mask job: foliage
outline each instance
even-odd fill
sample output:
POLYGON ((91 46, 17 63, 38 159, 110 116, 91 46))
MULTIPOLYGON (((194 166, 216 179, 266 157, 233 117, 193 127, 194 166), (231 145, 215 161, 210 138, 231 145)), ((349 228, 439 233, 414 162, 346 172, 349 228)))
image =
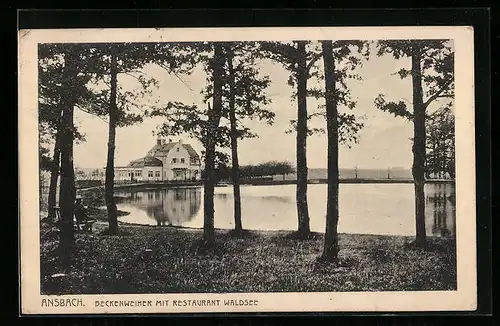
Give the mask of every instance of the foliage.
MULTIPOLYGON (((426 109, 436 100, 440 98, 452 98, 454 95, 454 54, 449 40, 382 40, 377 43, 379 56, 386 55, 392 55, 395 59, 399 59, 412 56, 413 51, 418 51, 421 56, 421 60, 420 64, 422 71, 422 78, 425 96, 424 105, 426 109)), ((408 101, 402 99, 397 101, 387 101, 384 94, 380 94, 375 100, 375 105, 378 109, 409 120, 413 120, 413 112, 410 110, 408 101)), ((406 69, 402 68, 397 73, 402 80, 411 76, 411 69, 406 69)))
MULTIPOLYGON (((364 126, 363 120, 365 119, 365 116, 357 116, 351 113, 342 112, 338 114, 339 134, 339 142, 349 148, 354 144, 356 144, 360 141, 358 136, 359 132, 364 126)), ((325 134, 326 130, 323 128, 315 128, 308 128, 308 136, 312 136, 316 134, 325 134)), ((320 111, 312 114, 308 115, 308 120, 319 117, 326 119, 326 112, 320 111)), ((291 120, 290 124, 290 128, 285 133, 290 133, 297 128, 297 120, 291 120)), ((320 104, 317 109, 324 110, 325 106, 320 104)))
MULTIPOLYGON (((180 74, 187 74, 197 65, 202 65, 207 75, 206 85, 201 91, 202 97, 207 106, 201 107, 193 104, 191 105, 176 101, 169 101, 164 107, 157 107, 148 112, 149 117, 166 117, 157 130, 157 134, 168 136, 186 135, 199 141, 205 147, 207 132, 209 125, 210 99, 213 95, 213 61, 210 43, 191 43, 178 45, 186 48, 176 58, 176 64, 184 68, 180 70, 180 74)), ((257 137, 244 123, 245 119, 257 119, 272 123, 275 114, 264 107, 271 103, 264 92, 270 83, 269 76, 260 77, 255 65, 256 58, 253 54, 256 46, 254 42, 232 42, 224 44, 227 50, 228 46, 234 53, 235 87, 235 106, 237 118, 237 130, 239 139, 257 137)), ((217 127, 215 141, 218 149, 216 157, 216 165, 227 166, 228 158, 224 150, 230 147, 230 137, 231 131, 228 123, 222 123, 217 127)), ((224 65, 222 118, 229 119, 229 92, 228 69, 227 61, 224 65)), ((176 71, 173 65, 170 71, 176 71)))
POLYGON ((50 153, 48 149, 44 147, 40 143, 39 150, 39 167, 41 171, 52 171, 53 169, 53 162, 51 156, 50 158, 50 153))
MULTIPOLYGON (((349 147, 358 142, 358 133, 364 125, 363 121, 365 117, 359 117, 349 112, 355 108, 357 103, 353 98, 350 90, 347 84, 347 80, 361 80, 361 77, 354 71, 362 65, 363 61, 369 57, 369 42, 343 40, 333 42, 333 54, 336 67, 334 75, 336 84, 336 91, 335 98, 339 109, 347 109, 347 112, 339 112, 338 116, 339 134, 339 142, 345 146, 349 147)), ((308 115, 307 119, 311 120, 315 118, 320 118, 326 121, 325 105, 318 105, 316 111, 308 115)), ((319 67, 315 65, 311 65, 311 70, 310 75, 315 77, 319 81, 324 81, 323 67, 319 67)), ((325 92, 323 88, 308 88, 308 96, 318 99, 325 97, 325 92)), ((307 131, 308 136, 325 133, 325 128, 308 128, 307 131)), ((290 133, 297 130, 297 120, 290 120, 290 128, 285 132, 290 133)), ((320 56, 323 53, 319 52, 320 56)))
POLYGON ((109 44, 83 44, 91 54, 89 61, 87 72, 92 76, 88 86, 92 91, 92 95, 81 105, 81 109, 87 112, 101 117, 109 115, 109 108, 111 97, 111 59, 113 55, 116 59, 116 69, 118 76, 118 82, 116 103, 117 107, 116 118, 116 127, 123 127, 142 122, 147 113, 147 110, 153 108, 154 104, 149 104, 140 103, 140 100, 151 95, 153 90, 157 89, 158 83, 154 78, 149 78, 140 69, 152 62, 152 59, 155 55, 156 45, 152 43, 113 43, 109 44), (138 86, 133 90, 125 90, 119 81, 126 78, 133 79, 138 86))
MULTIPOLYGON (((251 120, 256 119, 263 120, 272 125, 275 115, 275 113, 265 108, 272 102, 267 96, 266 89, 270 86, 271 81, 269 76, 259 76, 259 71, 256 67, 258 56, 255 54, 258 48, 257 42, 224 42, 226 56, 231 57, 233 62, 234 84, 235 107, 237 119, 237 127, 240 139, 247 137, 255 137, 256 135, 251 133, 249 129, 243 125, 243 120, 247 118, 251 120)), ((225 67, 223 94, 223 116, 228 118, 229 114, 230 82, 230 75, 227 61, 225 67)), ((201 91, 205 102, 213 96, 213 83, 207 83, 207 86, 201 91)))
POLYGON ((432 114, 427 120, 427 162, 426 166, 428 175, 432 174, 436 176, 449 174, 451 178, 455 178, 455 128, 454 115, 452 107, 452 103, 449 103, 432 114))
POLYGON ((280 175, 296 172, 293 167, 289 162, 283 161, 285 162, 275 161, 264 162, 259 164, 253 165, 245 165, 240 168, 241 172, 240 173, 242 177, 247 178, 251 178, 267 176, 280 175))
POLYGON ((379 94, 374 103, 376 107, 393 115, 397 117, 403 117, 409 120, 413 120, 413 114, 408 110, 407 105, 404 101, 400 100, 399 102, 387 102, 383 94, 379 94))
MULTIPOLYGON (((209 126, 209 119, 210 105, 208 102, 206 107, 200 107, 196 105, 191 105, 176 101, 169 101, 166 105, 153 108, 147 112, 148 116, 153 117, 165 117, 164 121, 158 126, 156 134, 166 136, 176 136, 184 134, 201 142, 205 148, 207 133, 209 126)), ((172 59, 174 63, 169 62, 168 65, 157 58, 155 63, 169 72, 177 75, 182 74, 190 74, 196 65, 202 65, 207 75, 207 84, 212 83, 213 50, 211 44, 206 42, 198 42, 196 43, 186 43, 176 44, 177 51, 172 51, 172 59)), ((229 140, 227 136, 227 131, 216 129, 218 146, 229 145, 229 140)))
MULTIPOLYGON (((84 73, 87 66, 86 60, 90 54, 77 44, 40 44, 38 48, 38 106, 39 134, 41 145, 47 148, 53 143, 57 131, 62 128, 60 124, 62 106, 65 100, 73 98, 77 105, 86 101, 93 95, 86 86, 92 77, 84 73), (68 77, 64 72, 67 56, 71 54, 79 53, 80 57, 77 61, 72 63, 80 73, 74 78, 68 81, 68 77)), ((72 130, 73 136, 76 141, 85 141, 84 135, 73 125, 72 130)))
MULTIPOLYGON (((283 162, 277 161, 270 161, 252 165, 248 165, 240 166, 240 174, 242 178, 256 178, 268 176, 279 175, 287 174, 296 172, 292 165, 288 162, 284 161, 283 162)), ((214 174, 217 181, 226 180, 231 180, 231 167, 229 163, 229 159, 225 153, 218 152, 219 156, 217 160, 216 168, 214 174)), ((205 174, 205 171, 202 169, 202 178, 205 174)))

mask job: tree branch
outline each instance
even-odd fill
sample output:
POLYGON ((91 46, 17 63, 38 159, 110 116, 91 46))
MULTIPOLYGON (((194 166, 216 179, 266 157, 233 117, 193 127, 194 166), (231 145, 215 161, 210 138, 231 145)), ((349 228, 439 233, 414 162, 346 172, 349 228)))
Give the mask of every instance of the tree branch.
POLYGON ((262 47, 264 51, 268 51, 272 53, 276 54, 293 62, 297 61, 298 54, 297 53, 297 49, 293 46, 284 43, 262 42, 261 43, 261 47, 262 47))
POLYGON ((179 75, 175 72, 170 69, 164 65, 160 63, 155 63, 159 66, 165 70, 169 73, 173 74, 188 88, 191 92, 195 92, 194 91, 179 75))
POLYGON ((111 84, 103 79, 101 81, 107 86, 110 88, 111 88, 111 84))
POLYGON ((137 73, 141 75, 146 76, 146 73, 142 72, 144 71, 136 70, 130 70, 129 73, 137 73))
POLYGON ((144 113, 145 113, 144 109, 140 107, 140 105, 133 102, 129 100, 125 100, 126 103, 134 107, 144 113))
POLYGON ((323 52, 321 52, 316 54, 315 54, 309 63, 307 64, 306 69, 306 73, 309 73, 310 70, 316 61, 322 57, 323 52))
POLYGON ((86 114, 92 115, 100 119, 107 124, 109 122, 106 120, 101 116, 91 112, 87 110, 84 110, 81 106, 77 106, 77 108, 83 112, 88 113, 86 114))
MULTIPOLYGON (((424 107, 427 108, 430 104, 433 101, 437 98, 441 96, 441 93, 447 89, 452 82, 453 80, 453 78, 449 78, 447 82, 445 82, 441 88, 438 91, 428 98, 428 100, 424 102, 424 107)), ((444 96, 447 97, 449 96, 444 96)), ((450 96, 451 98, 451 95, 450 96)))
POLYGON ((140 78, 139 78, 136 76, 132 74, 127 72, 124 72, 122 73, 130 76, 134 78, 140 82, 141 82, 140 78))
POLYGON ((437 62, 436 61, 435 57, 431 56, 427 51, 427 49, 422 51, 424 52, 422 53, 424 57, 429 59, 433 61, 433 62, 437 62))

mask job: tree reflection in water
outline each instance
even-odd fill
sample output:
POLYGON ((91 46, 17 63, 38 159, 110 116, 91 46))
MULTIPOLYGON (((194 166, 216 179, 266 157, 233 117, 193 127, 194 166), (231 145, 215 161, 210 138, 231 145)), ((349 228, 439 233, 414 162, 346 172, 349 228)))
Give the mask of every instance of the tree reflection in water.
POLYGON ((149 217, 155 219, 158 226, 172 225, 179 226, 192 220, 199 210, 201 206, 201 190, 198 188, 180 188, 176 189, 162 189, 151 191, 132 192, 124 202, 146 212, 149 217))
POLYGON ((426 200, 426 213, 427 221, 426 223, 428 235, 442 237, 451 238, 455 237, 455 205, 454 201, 455 191, 454 186, 450 184, 429 184, 427 189, 426 200))

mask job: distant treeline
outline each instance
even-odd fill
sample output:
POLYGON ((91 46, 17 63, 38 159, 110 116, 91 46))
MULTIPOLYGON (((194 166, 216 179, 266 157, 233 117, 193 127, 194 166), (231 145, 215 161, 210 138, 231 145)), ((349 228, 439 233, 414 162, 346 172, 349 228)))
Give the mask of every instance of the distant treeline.
MULTIPOLYGON (((245 165, 240 167, 240 177, 243 179, 268 178, 276 180, 296 180, 297 177, 295 168, 290 162, 270 161, 252 165, 245 165)), ((339 178, 344 179, 413 179, 411 169, 397 168, 377 169, 339 168, 339 178)), ((319 168, 308 168, 307 178, 310 180, 327 179, 327 169, 319 168)), ((219 165, 215 171, 218 180, 231 180, 231 167, 227 165, 219 165)), ((204 175, 204 171, 202 171, 202 178, 204 175)))
MULTIPOLYGON (((277 175, 281 175, 284 180, 287 174, 294 173, 295 169, 292 164, 286 161, 267 161, 269 162, 258 163, 260 164, 248 165, 240 166, 239 172, 240 178, 245 179, 259 178, 268 177, 272 178, 272 177, 277 175)), ((231 180, 231 166, 221 164, 215 168, 215 175, 218 180, 231 180)), ((204 169, 202 172, 202 179, 205 175, 204 169)))

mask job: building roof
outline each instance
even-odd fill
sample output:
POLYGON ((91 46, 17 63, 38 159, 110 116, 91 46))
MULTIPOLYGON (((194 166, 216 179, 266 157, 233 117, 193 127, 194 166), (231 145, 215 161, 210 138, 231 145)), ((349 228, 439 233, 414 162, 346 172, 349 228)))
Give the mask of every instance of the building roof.
MULTIPOLYGON (((169 153, 171 149, 175 147, 178 143, 174 142, 167 142, 169 143, 159 144, 155 144, 147 153, 148 156, 154 156, 158 155, 165 156, 169 153)), ((198 159, 200 158, 198 154, 194 148, 189 144, 181 144, 187 151, 190 157, 190 158, 194 158, 198 159)))
POLYGON ((195 149, 189 144, 182 144, 183 146, 187 151, 190 156, 190 158, 195 158, 199 159, 199 156, 195 149))
POLYGON ((159 155, 166 156, 168 153, 177 143, 169 142, 170 143, 159 144, 155 144, 155 146, 149 150, 147 154, 148 156, 152 156, 159 155))
POLYGON ((154 166, 163 166, 163 165, 162 161, 152 156, 149 156, 148 154, 148 156, 132 161, 129 163, 128 167, 135 167, 154 166))

